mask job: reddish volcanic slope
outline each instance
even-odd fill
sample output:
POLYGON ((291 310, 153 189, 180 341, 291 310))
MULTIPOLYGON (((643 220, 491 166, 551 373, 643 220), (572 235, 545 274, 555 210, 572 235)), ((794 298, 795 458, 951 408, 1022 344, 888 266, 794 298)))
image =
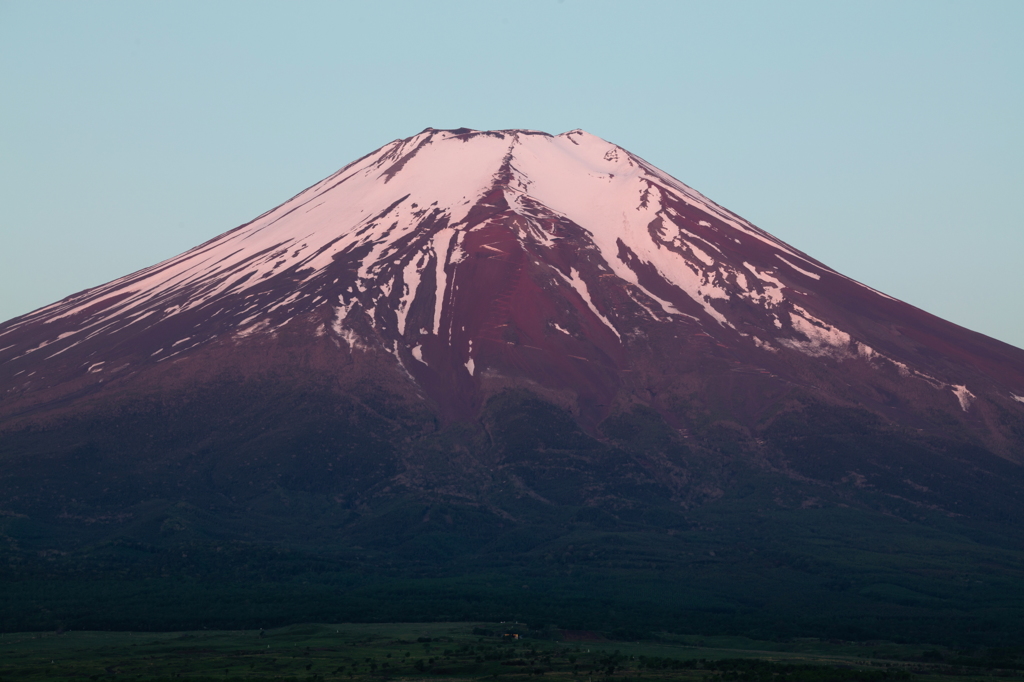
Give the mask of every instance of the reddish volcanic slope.
POLYGON ((199 380, 229 366, 267 372, 286 360, 323 373, 377 378, 427 400, 446 420, 473 416, 487 396, 506 386, 527 386, 572 408, 585 424, 594 424, 618 406, 644 402, 668 414, 681 399, 720 403, 740 421, 754 419, 764 407, 796 387, 847 404, 859 404, 910 423, 930 410, 948 413, 1011 456, 996 415, 1024 411, 1024 351, 959 327, 857 283, 771 236, 620 147, 577 129, 557 136, 526 130, 429 130, 382 147, 250 222, 166 261, 0 324, 0 418, 28 418, 113 395, 145 393, 163 382, 199 380))

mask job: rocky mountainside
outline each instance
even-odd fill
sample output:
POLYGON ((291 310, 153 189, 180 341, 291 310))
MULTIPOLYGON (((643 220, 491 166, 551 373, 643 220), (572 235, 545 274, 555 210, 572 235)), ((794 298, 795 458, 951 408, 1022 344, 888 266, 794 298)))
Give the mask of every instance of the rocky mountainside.
MULTIPOLYGON (((957 326, 853 281, 750 224, 626 150, 579 130, 555 136, 529 131, 428 130, 370 153, 252 221, 172 259, 0 324, 0 519, 13 573, 25 586, 45 571, 100 579, 114 571, 166 571, 169 576, 244 573, 246 580, 268 580, 247 553, 290 546, 343 572, 394 570, 394 576, 491 576, 494 570, 530 573, 557 592, 562 569, 613 584, 624 575, 669 589, 682 576, 704 575, 703 594, 658 616, 670 628, 676 613, 741 612, 780 579, 802 592, 812 563, 822 594, 841 591, 851 612, 909 599, 924 610, 951 584, 893 587, 877 570, 858 582, 853 537, 946 538, 936 556, 965 541, 990 564, 1016 561, 992 555, 1020 547, 1016 529, 1024 504, 1024 351, 957 326), (809 539, 806 520, 823 515, 847 559, 822 560, 820 538, 809 539), (739 571, 748 578, 717 583, 693 557, 698 546, 711 558, 735 554, 719 577, 739 571), (606 542, 619 543, 622 565, 605 562, 606 542), (230 562, 210 547, 234 547, 230 562)), ((605 617, 577 605, 544 616, 579 623, 605 617)), ((43 599, 26 586, 16 623, 51 622, 24 605, 43 599)), ((908 562, 937 581, 930 549, 908 562)), ((941 607, 971 611, 985 600, 965 597, 941 607)), ((538 596, 521 613, 539 613, 553 602, 538 596)), ((999 580, 1017 586, 1017 569, 998 570, 999 580)), ((45 612, 76 612, 59 598, 45 612)), ((415 617, 413 606, 393 617, 415 617)))

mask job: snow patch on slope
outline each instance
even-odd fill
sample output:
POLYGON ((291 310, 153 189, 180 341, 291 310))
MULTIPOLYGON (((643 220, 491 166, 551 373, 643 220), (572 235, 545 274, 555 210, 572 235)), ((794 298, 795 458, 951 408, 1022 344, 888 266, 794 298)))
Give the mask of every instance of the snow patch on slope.
POLYGON ((618 277, 642 290, 670 314, 678 314, 678 310, 640 284, 638 276, 621 254, 623 246, 643 263, 653 268, 659 277, 699 303, 710 316, 724 326, 732 325, 712 304, 712 300, 729 298, 716 259, 665 215, 661 195, 667 188, 653 183, 651 173, 625 151, 599 138, 578 131, 552 138, 539 138, 515 150, 515 159, 519 182, 532 199, 567 218, 587 231, 605 263, 618 277))
POLYGON ((621 335, 608 318, 599 311, 593 302, 588 288, 585 282, 580 278, 579 274, 574 268, 570 269, 570 274, 568 277, 556 268, 551 269, 560 276, 573 288, 595 316, 603 322, 616 336, 621 342, 621 335))
POLYGON ((957 398, 963 411, 967 412, 969 407, 976 398, 976 396, 967 389, 965 385, 952 385, 952 391, 957 398))
POLYGON ((335 314, 331 322, 331 328, 337 338, 345 341, 351 351, 356 349, 363 350, 367 348, 356 332, 345 324, 350 313, 356 301, 353 299, 349 303, 341 305, 335 307, 335 314))
POLYGON ((776 254, 776 257, 791 268, 804 275, 812 278, 816 280, 820 280, 820 275, 809 271, 799 267, 794 264, 786 259, 780 254, 776 254))
POLYGON ((914 369, 913 373, 916 377, 923 380, 934 388, 937 389, 944 389, 949 385, 932 376, 914 369))
MULTIPOLYGON (((785 298, 783 292, 784 284, 765 270, 760 269, 753 265, 744 261, 742 266, 760 282, 762 292, 755 291, 748 287, 745 276, 739 279, 743 273, 737 272, 737 280, 747 292, 746 297, 767 309, 776 308, 784 302, 785 298)), ((776 327, 781 326, 776 320, 776 327)))
POLYGON ((458 234, 454 229, 446 228, 435 234, 432 240, 432 249, 435 259, 435 282, 436 286, 435 299, 434 318, 432 332, 441 337, 441 320, 446 300, 448 277, 447 267, 449 250, 452 246, 453 240, 457 239, 458 234))
POLYGON ((398 333, 404 336, 406 329, 406 323, 408 312, 417 293, 426 256, 422 254, 418 254, 409 259, 402 271, 403 293, 395 310, 398 322, 398 333))
POLYGON ((780 338, 778 342, 785 346, 813 357, 831 356, 840 359, 850 355, 851 338, 849 334, 815 317, 799 306, 793 305, 795 312, 790 312, 790 319, 793 329, 805 336, 806 340, 780 338))

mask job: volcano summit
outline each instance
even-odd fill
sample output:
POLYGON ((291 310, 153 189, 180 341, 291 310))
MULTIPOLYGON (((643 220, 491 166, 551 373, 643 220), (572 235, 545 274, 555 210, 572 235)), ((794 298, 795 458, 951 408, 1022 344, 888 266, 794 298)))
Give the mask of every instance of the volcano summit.
MULTIPOLYGON (((975 558, 1021 546, 1015 524, 1024 510, 1024 351, 951 324, 845 277, 744 220, 620 147, 578 130, 554 136, 534 131, 428 130, 378 149, 255 219, 177 257, 0 324, 0 501, 16 579, 31 604, 39 556, 58 546, 71 558, 54 570, 105 576, 113 562, 190 577, 237 570, 211 553, 287 547, 359 582, 389 566, 396 582, 432 576, 456 586, 445 599, 424 588, 387 617, 427 618, 432 608, 469 617, 536 617, 590 628, 612 609, 625 624, 684 629, 762 627, 752 603, 780 589, 793 631, 942 637, 952 609, 977 626, 990 594, 903 599, 897 624, 878 620, 893 602, 889 570, 920 576, 934 556, 924 549, 905 559, 911 569, 855 568, 853 537, 946 535, 928 548, 986 532, 999 540, 972 546, 975 558), (543 596, 497 596, 468 607, 466 582, 491 580, 496 572, 530 575, 550 590, 543 596), (583 592, 621 580, 654 585, 637 609, 582 606, 583 592), (804 559, 823 562, 806 529, 826 518, 840 552, 809 578, 804 559), (856 624, 825 625, 814 612, 826 592, 849 609, 856 624), (725 556, 715 577, 695 557, 725 556), (146 548, 131 560, 120 558, 125 544, 146 548), (696 592, 673 591, 679 580, 695 581, 696 592), (184 546, 201 559, 174 562, 184 546)), ((20 628, 58 617, 87 627, 83 603, 63 597, 40 613, 15 609, 20 628)), ((280 618, 365 618, 350 601, 320 597, 280 618)), ((287 582, 280 594, 303 595, 290 568, 248 561, 244 580, 287 582)), ((239 608, 225 598, 223 624, 278 617, 239 608)), ((113 624, 138 619, 136 603, 111 616, 113 624)), ((1018 570, 1007 568, 997 580, 1020 587, 1018 570)), ((174 626, 196 622, 196 613, 183 606, 174 626)), ((918 581, 900 578, 903 591, 928 593, 918 581)), ((1022 619, 1023 603, 1005 618, 1022 619)))
POLYGON ((975 403, 979 395, 1008 407, 1024 393, 1024 352, 948 324, 858 284, 772 237, 621 148, 579 130, 556 136, 530 131, 427 131, 377 150, 251 222, 165 262, 10 321, 0 331, 6 403, 38 409, 68 382, 85 394, 168 361, 187 373, 190 361, 228 349, 234 355, 292 332, 308 335, 307 347, 321 347, 329 365, 359 362, 366 354, 390 354, 394 372, 405 376, 450 418, 473 418, 484 397, 509 384, 563 391, 578 412, 598 421, 620 402, 646 402, 670 390, 665 381, 726 372, 760 375, 752 383, 779 387, 817 385, 808 367, 825 367, 845 385, 854 377, 858 401, 884 409, 909 404, 978 415, 968 422, 985 423, 987 409, 975 403))

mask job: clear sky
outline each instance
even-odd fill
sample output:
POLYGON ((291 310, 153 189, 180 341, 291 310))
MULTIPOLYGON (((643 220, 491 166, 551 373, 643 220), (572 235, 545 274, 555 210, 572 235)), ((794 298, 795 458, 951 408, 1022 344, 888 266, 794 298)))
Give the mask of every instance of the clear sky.
POLYGON ((735 212, 848 276, 959 324, 1024 348, 1024 1, 1010 1, 606 2, 575 0, 420 2, 64 2, 0 0, 0 319, 7 319, 179 253, 254 217, 383 143, 430 128, 532 128, 557 133, 580 127, 636 153, 735 212))

